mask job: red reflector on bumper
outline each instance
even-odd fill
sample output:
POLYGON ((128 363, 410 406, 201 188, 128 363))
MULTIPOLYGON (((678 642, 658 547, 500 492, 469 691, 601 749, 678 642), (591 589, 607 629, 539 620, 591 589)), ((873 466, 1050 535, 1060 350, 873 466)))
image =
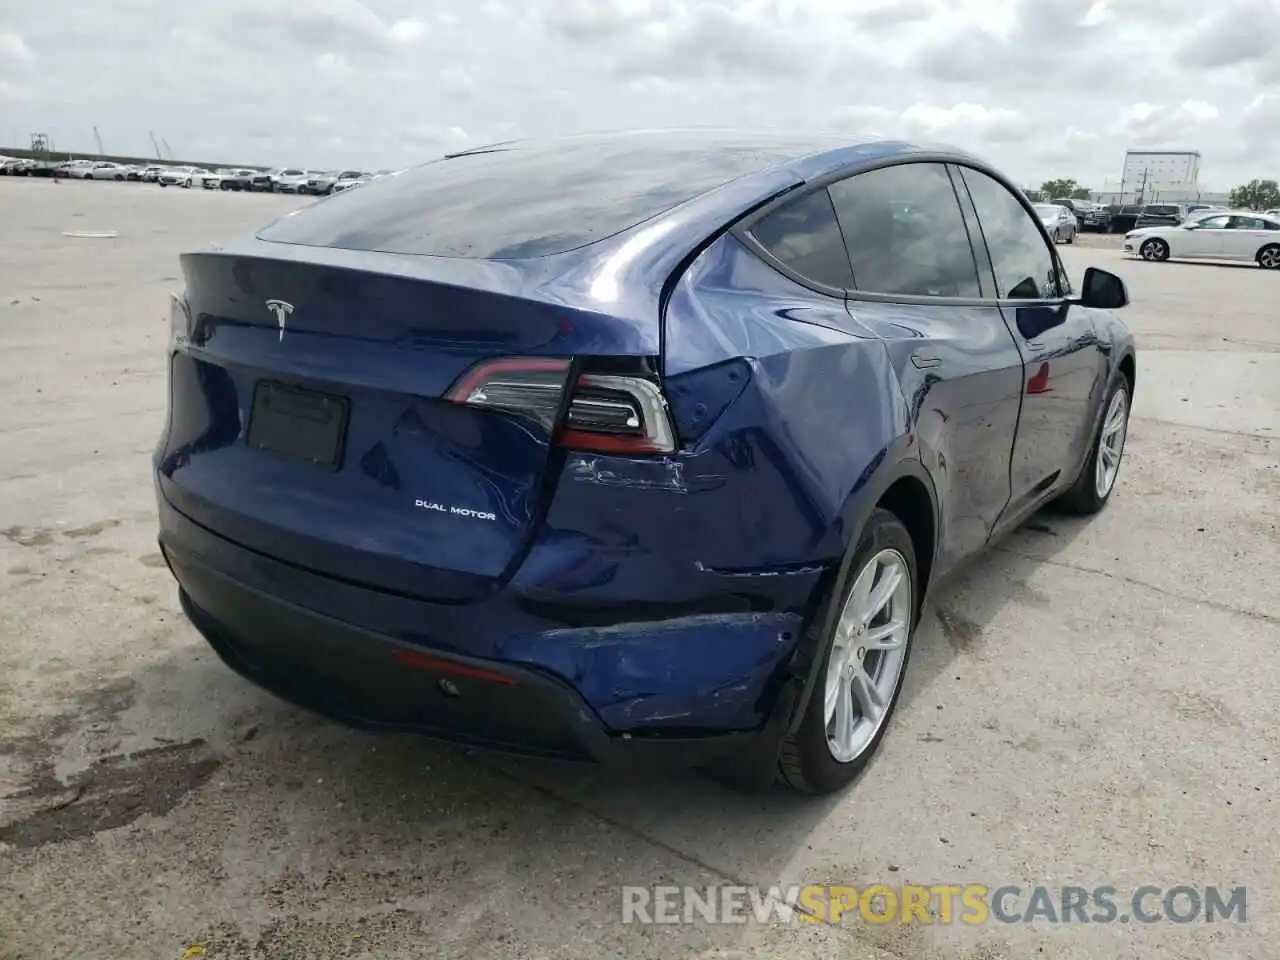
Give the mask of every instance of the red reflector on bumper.
POLYGON ((502 685, 512 686, 517 685, 515 680, 503 674, 407 650, 398 650, 393 654, 400 662, 414 667, 451 675, 471 678, 502 685))

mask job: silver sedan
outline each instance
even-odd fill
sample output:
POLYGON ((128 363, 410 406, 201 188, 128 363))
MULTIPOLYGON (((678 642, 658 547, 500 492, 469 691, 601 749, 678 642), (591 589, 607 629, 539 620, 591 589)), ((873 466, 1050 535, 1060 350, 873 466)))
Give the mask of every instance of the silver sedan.
POLYGON ((1056 243, 1073 243, 1080 227, 1077 220, 1071 209, 1053 204, 1035 203, 1034 208, 1051 239, 1056 243))

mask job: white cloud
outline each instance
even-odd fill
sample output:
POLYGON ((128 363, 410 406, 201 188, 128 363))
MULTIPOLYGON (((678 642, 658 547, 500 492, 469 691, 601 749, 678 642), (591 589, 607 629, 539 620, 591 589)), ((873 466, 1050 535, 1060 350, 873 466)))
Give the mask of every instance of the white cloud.
POLYGON ((13 31, 0 29, 0 65, 6 61, 23 61, 33 59, 33 53, 21 35, 13 31))
POLYGON ((354 74, 354 70, 345 57, 340 54, 329 52, 315 56, 315 65, 318 71, 324 75, 341 79, 348 78, 354 74))
POLYGON ((411 19, 397 20, 389 27, 388 34, 391 40, 397 43, 411 43, 422 38, 427 30, 423 21, 411 19))
POLYGON ((1118 0, 656 0, 490 0, 449 4, 415 0, 132 0, 127 4, 45 0, 7 5, 0 29, 0 136, 46 130, 60 146, 89 148, 95 123, 113 151, 150 153, 149 129, 189 160, 394 167, 491 140, 615 127, 708 124, 809 128, 950 142, 990 159, 1023 183, 1064 176, 1097 185, 1117 176, 1125 148, 1162 145, 1201 149, 1205 184, 1224 189, 1255 176, 1280 177, 1280 31, 1259 27, 1280 22, 1280 0, 1163 0, 1157 5, 1118 0), (307 118, 322 113, 330 122, 317 128, 307 118))

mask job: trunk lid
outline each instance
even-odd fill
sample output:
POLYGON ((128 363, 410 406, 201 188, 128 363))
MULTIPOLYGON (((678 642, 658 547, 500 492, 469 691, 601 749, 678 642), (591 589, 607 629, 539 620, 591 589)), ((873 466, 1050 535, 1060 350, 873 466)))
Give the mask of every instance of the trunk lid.
POLYGON ((304 263, 288 245, 260 244, 249 252, 210 252, 183 256, 187 331, 171 354, 170 423, 157 458, 161 493, 188 518, 245 547, 317 572, 416 597, 460 601, 483 596, 519 558, 536 521, 551 454, 551 437, 538 424, 450 402, 443 395, 475 363, 498 356, 567 357, 588 344, 592 353, 634 354, 642 340, 630 326, 515 294, 535 283, 546 267, 310 249, 304 263))

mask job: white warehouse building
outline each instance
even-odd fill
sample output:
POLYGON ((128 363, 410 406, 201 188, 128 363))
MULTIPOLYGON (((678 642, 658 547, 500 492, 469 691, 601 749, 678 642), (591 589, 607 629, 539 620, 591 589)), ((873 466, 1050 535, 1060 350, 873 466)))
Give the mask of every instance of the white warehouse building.
POLYGON ((1120 179, 1114 180, 1108 179, 1101 190, 1091 195, 1094 201, 1109 204, 1177 202, 1226 203, 1227 194, 1215 192, 1199 184, 1201 156, 1200 151, 1180 150, 1130 150, 1125 153, 1120 179))

